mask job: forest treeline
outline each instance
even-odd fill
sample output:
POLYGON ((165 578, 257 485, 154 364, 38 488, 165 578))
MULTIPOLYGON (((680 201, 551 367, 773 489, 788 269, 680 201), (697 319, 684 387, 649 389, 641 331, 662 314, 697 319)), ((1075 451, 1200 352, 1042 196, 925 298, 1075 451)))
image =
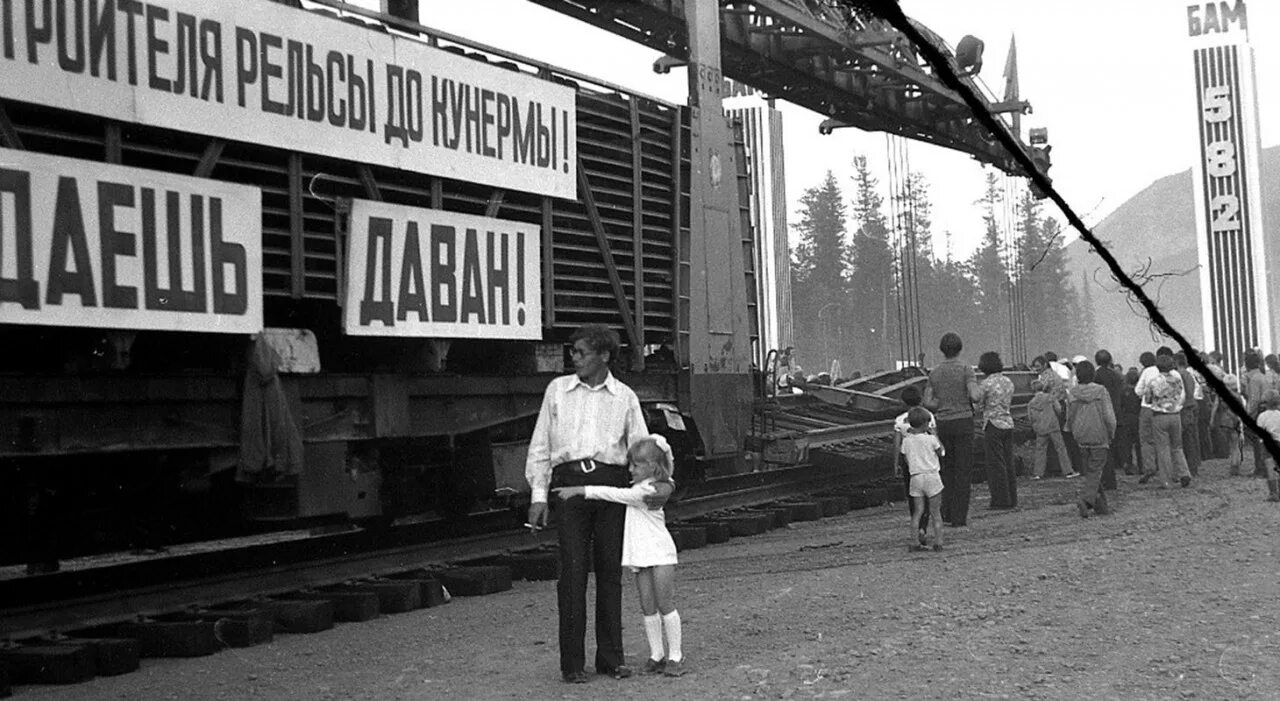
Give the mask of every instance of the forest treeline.
POLYGON ((929 184, 921 174, 910 172, 891 180, 887 202, 865 156, 854 157, 854 174, 847 194, 830 170, 821 183, 804 191, 794 225, 800 237, 791 253, 792 309, 796 357, 807 374, 829 371, 836 360, 838 375, 867 374, 918 360, 922 352, 927 366, 940 360, 936 342, 943 333, 955 330, 965 341, 965 357, 974 362, 982 351, 997 350, 1009 367, 1050 349, 1062 353, 1092 353, 1096 343, 1093 319, 1083 311, 1092 307, 1087 285, 1081 284, 1082 297, 1070 277, 1060 223, 1042 213, 1042 204, 1023 188, 1010 187, 1004 176, 988 171, 984 196, 978 201, 983 233, 982 245, 965 259, 953 257, 949 230, 937 235, 932 228, 929 184))

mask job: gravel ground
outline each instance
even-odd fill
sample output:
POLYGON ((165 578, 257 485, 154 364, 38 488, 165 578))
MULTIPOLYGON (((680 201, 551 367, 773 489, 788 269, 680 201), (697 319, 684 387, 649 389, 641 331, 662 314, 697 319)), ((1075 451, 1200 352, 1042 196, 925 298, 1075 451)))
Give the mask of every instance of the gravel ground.
MULTIPOLYGON (((510 699, 997 698, 1024 699, 1280 699, 1280 586, 1276 544, 1280 505, 1265 503, 1262 480, 1227 476, 1225 461, 1208 461, 1190 489, 1161 490, 1123 477, 1113 515, 1080 520, 1073 506, 1074 480, 1021 481, 1019 510, 987 511, 985 487, 976 484, 969 528, 945 529, 942 553, 907 553, 908 521, 902 504, 859 511, 683 553, 677 572, 689 675, 679 679, 640 677, 618 681, 603 676, 573 687, 558 681, 554 582, 516 582, 514 590, 304 636, 279 636, 272 644, 188 660, 144 660, 141 672, 70 687, 20 687, 17 699, 510 699)), ((642 663, 647 650, 634 593, 629 588, 623 610, 628 661, 642 663)))

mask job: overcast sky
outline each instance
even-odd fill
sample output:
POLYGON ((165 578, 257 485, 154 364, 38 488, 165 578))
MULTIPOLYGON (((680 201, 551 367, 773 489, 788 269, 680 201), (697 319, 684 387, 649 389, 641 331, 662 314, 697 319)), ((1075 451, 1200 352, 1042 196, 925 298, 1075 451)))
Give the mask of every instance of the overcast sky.
MULTIPOLYGON (((1010 36, 1017 35, 1021 93, 1035 108, 1023 126, 1047 126, 1053 148, 1051 177, 1069 202, 1091 225, 1157 178, 1191 167, 1196 136, 1192 98, 1194 87, 1183 0, 901 0, 905 11, 954 45, 967 33, 985 40, 985 64, 980 77, 999 94, 1010 36)), ((685 102, 686 84, 682 70, 659 76, 650 69, 656 53, 523 0, 421 0, 421 21, 425 25, 525 55, 674 102, 685 102)), ((835 172, 848 193, 853 155, 864 153, 882 180, 887 178, 885 135, 845 129, 824 137, 816 132, 821 116, 786 104, 784 109, 787 189, 792 221, 802 191, 820 182, 827 169, 835 172)), ((910 146, 911 169, 922 172, 932 186, 935 238, 949 229, 954 235, 956 255, 965 256, 979 243, 982 225, 979 211, 973 205, 983 190, 983 169, 965 155, 914 142, 910 146)), ((1249 4, 1250 34, 1256 57, 1263 147, 1277 143, 1280 127, 1266 116, 1280 113, 1280 1, 1253 0, 1249 4)))

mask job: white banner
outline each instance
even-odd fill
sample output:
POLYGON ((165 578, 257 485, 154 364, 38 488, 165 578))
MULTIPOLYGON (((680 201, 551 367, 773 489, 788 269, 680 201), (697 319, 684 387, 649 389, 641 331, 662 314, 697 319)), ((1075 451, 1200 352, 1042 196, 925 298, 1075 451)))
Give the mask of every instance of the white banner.
POLYGON ((0 95, 4 97, 133 122, 576 200, 575 89, 430 47, 418 41, 261 0, 248 1, 164 0, 143 3, 135 0, 5 0, 0 5, 0 95))
POLYGON ((149 330, 254 333, 262 329, 261 194, 257 188, 134 168, 12 150, 0 149, 0 323, 149 330))
POLYGON ((1185 7, 1195 85, 1195 125, 1197 140, 1192 174, 1205 348, 1220 350, 1227 368, 1235 368, 1249 347, 1273 348, 1265 243, 1263 231, 1260 161, 1261 155, 1252 50, 1248 41, 1248 17, 1244 0, 1229 2, 1204 2, 1185 7))
POLYGON ((526 223, 362 200, 353 200, 347 250, 344 331, 353 335, 541 340, 542 325, 539 227, 526 223))

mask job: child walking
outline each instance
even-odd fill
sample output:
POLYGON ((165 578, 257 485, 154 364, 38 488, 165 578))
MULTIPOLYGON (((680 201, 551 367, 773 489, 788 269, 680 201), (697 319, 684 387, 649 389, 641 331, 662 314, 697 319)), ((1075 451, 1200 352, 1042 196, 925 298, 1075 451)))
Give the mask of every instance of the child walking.
POLYGON ((1048 447, 1051 442, 1055 447, 1059 466, 1066 478, 1074 478, 1080 475, 1072 469, 1072 464, 1063 438, 1061 418, 1059 411, 1060 404, 1052 394, 1044 381, 1037 379, 1030 384, 1036 393, 1027 406, 1027 415, 1036 436, 1032 480, 1039 480, 1043 478, 1046 470, 1048 447))
POLYGON ((1094 383, 1095 370, 1091 362, 1084 360, 1075 365, 1077 384, 1069 390, 1068 422, 1080 448, 1085 477, 1081 485, 1077 508, 1081 518, 1088 518, 1090 509, 1098 515, 1110 514, 1110 510, 1101 483, 1102 473, 1105 468, 1116 429, 1116 418, 1109 394, 1104 386, 1094 383))
POLYGON ((910 427, 906 435, 902 437, 902 451, 906 458, 910 479, 909 492, 914 508, 912 516, 912 540, 909 550, 916 551, 924 550, 926 546, 918 541, 921 518, 927 502, 929 510, 929 529, 932 540, 932 550, 942 551, 941 532, 939 526, 941 522, 941 496, 943 489, 940 473, 940 457, 946 452, 937 437, 929 432, 930 413, 922 407, 914 407, 906 415, 910 427))
MULTIPOLYGON (((893 445, 894 475, 904 477, 903 487, 910 515, 914 518, 919 511, 910 497, 910 484, 911 476, 905 465, 905 457, 902 453, 902 439, 909 431, 908 415, 911 409, 920 406, 922 402, 922 394, 917 387, 910 385, 903 389, 900 398, 907 407, 906 411, 896 417, 894 423, 893 445)), ((921 512, 918 528, 918 540, 921 545, 926 543, 926 532, 929 522, 929 512, 921 512)), ((929 419, 927 425, 929 433, 936 434, 936 422, 932 413, 928 411, 929 419)))
POLYGON ((629 469, 634 483, 628 488, 597 486, 553 488, 560 498, 582 497, 616 502, 627 505, 624 530, 621 566, 635 573, 645 630, 651 654, 642 671, 676 677, 684 675, 681 620, 674 604, 674 567, 677 563, 675 543, 666 528, 664 510, 650 510, 642 499, 655 491, 655 482, 672 480, 673 458, 668 442, 661 435, 651 435, 634 442, 629 449, 629 469))

